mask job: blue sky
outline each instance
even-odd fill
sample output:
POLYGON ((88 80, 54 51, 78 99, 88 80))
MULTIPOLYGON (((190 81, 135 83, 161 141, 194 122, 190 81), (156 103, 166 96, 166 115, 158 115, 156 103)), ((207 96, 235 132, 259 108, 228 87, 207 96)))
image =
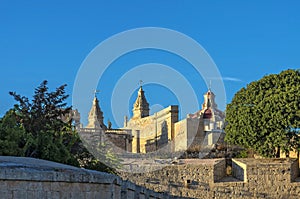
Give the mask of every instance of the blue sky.
MULTIPOLYGON (((268 0, 262 1, 209 1, 191 0, 187 1, 179 0, 150 1, 144 0, 120 1, 34 1, 30 0, 24 1, 0 0, 0 64, 1 68, 0 79, 0 116, 15 104, 13 98, 8 95, 8 91, 15 91, 23 95, 29 96, 33 95, 33 89, 45 79, 49 81, 49 87, 54 88, 62 84, 68 84, 67 91, 72 96, 73 85, 78 71, 82 63, 89 53, 101 42, 116 34, 130 29, 146 27, 161 27, 178 31, 192 38, 204 47, 216 64, 224 80, 228 104, 237 91, 252 81, 257 80, 267 74, 276 73, 289 68, 298 69, 300 65, 299 47, 300 43, 300 4, 297 0, 285 1, 268 0)), ((167 52, 149 49, 130 53, 121 57, 112 64, 105 73, 99 83, 98 87, 101 91, 99 97, 105 120, 110 119, 116 127, 114 115, 111 110, 111 98, 112 90, 120 77, 134 66, 153 62, 167 65, 172 67, 187 78, 195 90, 201 104, 202 96, 207 89, 201 76, 195 75, 193 69, 183 60, 167 52)), ((150 105, 157 105, 152 109, 179 103, 175 93, 170 92, 169 88, 153 84, 145 84, 146 95, 150 105)), ((137 94, 133 94, 129 99, 124 99, 131 109, 132 103, 137 94)), ((84 120, 90 105, 86 104, 86 110, 81 111, 84 120)), ((72 104, 72 97, 67 101, 72 104)), ((212 79, 212 90, 215 84, 212 79)), ((118 117, 123 117, 123 111, 118 117)))

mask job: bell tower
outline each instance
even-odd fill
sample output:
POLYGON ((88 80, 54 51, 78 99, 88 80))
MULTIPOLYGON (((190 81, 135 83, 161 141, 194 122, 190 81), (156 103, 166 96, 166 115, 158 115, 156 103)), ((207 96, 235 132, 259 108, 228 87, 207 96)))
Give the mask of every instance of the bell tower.
POLYGON ((136 119, 137 119, 149 116, 149 104, 146 99, 144 93, 144 91, 141 85, 138 92, 138 95, 136 100, 133 106, 133 118, 136 119))
POLYGON ((89 113, 88 120, 88 126, 87 124, 86 128, 94 128, 99 129, 99 128, 104 130, 107 129, 107 128, 103 122, 104 116, 103 118, 103 113, 99 105, 99 101, 96 95, 95 93, 95 95, 91 109, 89 113))
POLYGON ((215 102, 215 94, 209 89, 204 95, 204 103, 202 105, 202 110, 205 109, 217 109, 217 104, 215 102))

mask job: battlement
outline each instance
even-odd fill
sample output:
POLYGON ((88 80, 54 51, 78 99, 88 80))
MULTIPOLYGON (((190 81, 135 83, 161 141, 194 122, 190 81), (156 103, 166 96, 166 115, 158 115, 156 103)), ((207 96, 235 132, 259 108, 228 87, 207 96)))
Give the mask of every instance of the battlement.
POLYGON ((228 165, 225 159, 187 159, 185 160, 179 160, 177 163, 161 165, 162 170, 156 170, 151 172, 137 173, 122 173, 121 176, 125 179, 130 180, 137 184, 159 192, 166 192, 172 195, 185 197, 198 198, 299 198, 300 193, 299 170, 297 159, 232 159, 232 173, 228 176, 228 165))
POLYGON ((297 159, 255 159, 232 159, 232 175, 236 178, 244 182, 249 183, 269 183, 269 182, 273 184, 288 183, 294 182, 298 177, 299 173, 298 163, 297 159))

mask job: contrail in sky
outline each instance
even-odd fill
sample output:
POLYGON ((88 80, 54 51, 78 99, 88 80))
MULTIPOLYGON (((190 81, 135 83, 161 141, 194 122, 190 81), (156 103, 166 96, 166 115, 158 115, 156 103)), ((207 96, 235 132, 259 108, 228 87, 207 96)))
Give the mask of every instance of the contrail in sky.
MULTIPOLYGON (((242 80, 237 78, 231 77, 222 77, 221 80, 226 81, 240 82, 244 82, 242 80)), ((207 79, 214 80, 220 80, 220 78, 214 77, 210 78, 207 79)))

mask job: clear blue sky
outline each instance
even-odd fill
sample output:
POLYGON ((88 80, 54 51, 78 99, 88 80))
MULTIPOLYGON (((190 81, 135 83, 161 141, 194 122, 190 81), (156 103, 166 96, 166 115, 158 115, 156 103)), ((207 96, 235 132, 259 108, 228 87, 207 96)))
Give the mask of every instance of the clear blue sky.
MULTIPOLYGON (((295 0, 287 1, 266 0, 238 1, 164 0, 101 1, 64 1, 0 0, 0 64, 1 68, 0 77, 0 116, 15 104, 13 98, 8 95, 8 91, 15 91, 23 95, 31 96, 34 88, 44 80, 48 80, 52 89, 64 83, 68 84, 67 91, 71 96, 74 81, 79 68, 85 58, 99 43, 113 35, 129 29, 145 27, 161 27, 176 30, 189 36, 201 44, 212 57, 225 81, 227 103, 231 100, 235 92, 252 81, 257 80, 267 74, 276 73, 289 68, 296 69, 300 68, 300 11, 300 2, 295 0)), ((184 61, 165 52, 147 50, 143 52, 132 53, 117 60, 97 87, 102 91, 99 95, 106 122, 108 118, 115 124, 111 111, 110 100, 111 91, 118 77, 135 65, 156 62, 176 67, 176 64, 185 65, 184 61), (124 71, 119 70, 120 66, 125 67, 124 71)), ((155 85, 145 85, 146 94, 150 105, 157 104, 164 106, 178 103, 176 97, 166 88, 155 85)), ((197 96, 202 104, 202 95, 207 90, 202 80, 192 75, 193 71, 189 70, 178 71, 186 76, 191 75, 190 81, 193 87, 199 85, 197 96)), ((130 107, 136 95, 132 95, 129 101, 130 107)), ((87 117, 85 110, 82 117, 87 117)), ((86 104, 89 110, 90 104, 86 104)), ((71 97, 68 102, 72 102, 71 97)))

